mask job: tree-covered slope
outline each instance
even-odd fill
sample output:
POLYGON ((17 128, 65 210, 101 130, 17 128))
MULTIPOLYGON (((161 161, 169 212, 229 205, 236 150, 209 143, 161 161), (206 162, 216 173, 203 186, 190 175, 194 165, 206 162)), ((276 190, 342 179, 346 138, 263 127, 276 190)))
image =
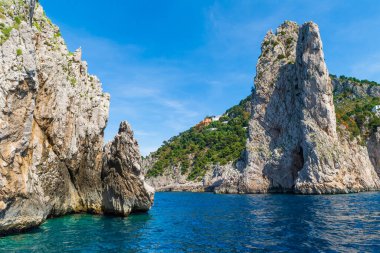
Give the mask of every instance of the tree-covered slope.
POLYGON ((361 145, 365 145, 368 139, 377 129, 380 125, 380 117, 372 110, 376 105, 380 105, 380 85, 376 82, 365 80, 359 80, 355 78, 342 76, 338 77, 332 75, 333 84, 335 80, 334 99, 338 130, 342 134, 347 133, 348 132, 352 141, 355 137, 361 145))
MULTIPOLYGON (((165 142, 164 145, 151 155, 156 161, 147 173, 147 177, 155 177, 162 174, 167 170, 174 166, 181 169, 181 175, 187 175, 189 180, 200 180, 204 175, 210 166, 216 164, 224 165, 238 160, 244 151, 247 134, 248 120, 250 115, 249 111, 250 97, 247 97, 238 104, 228 110, 217 120, 214 119, 211 123, 203 125, 199 124, 165 142)), ((207 120, 213 117, 206 117, 207 120)))
MULTIPOLYGON (((165 174, 169 175, 174 173, 174 168, 180 170, 182 175, 187 175, 188 181, 200 180, 211 167, 217 164, 224 165, 231 162, 235 162, 241 158, 244 151, 247 137, 247 128, 250 115, 250 103, 251 95, 238 104, 225 112, 219 120, 212 121, 209 125, 203 126, 199 124, 165 142, 158 150, 150 155, 151 162, 147 168, 147 177, 152 178, 165 174)), ((380 125, 380 118, 372 110, 376 105, 380 105, 380 85, 376 82, 348 77, 331 75, 332 84, 334 85, 334 101, 337 120, 337 127, 340 134, 349 136, 351 140, 355 139, 364 146, 368 138, 380 125)))

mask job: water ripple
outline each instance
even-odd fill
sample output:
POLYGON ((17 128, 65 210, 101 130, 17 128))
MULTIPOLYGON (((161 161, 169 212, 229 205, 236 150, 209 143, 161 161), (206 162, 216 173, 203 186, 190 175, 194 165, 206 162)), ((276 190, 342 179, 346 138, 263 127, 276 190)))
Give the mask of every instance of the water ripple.
POLYGON ((40 228, 26 234, 11 236, 0 239, 0 251, 5 252, 170 252, 317 252, 380 252, 380 193, 321 196, 273 195, 224 195, 189 193, 157 193, 155 205, 148 214, 133 215, 127 218, 108 217, 85 215, 73 215, 49 220, 40 228))

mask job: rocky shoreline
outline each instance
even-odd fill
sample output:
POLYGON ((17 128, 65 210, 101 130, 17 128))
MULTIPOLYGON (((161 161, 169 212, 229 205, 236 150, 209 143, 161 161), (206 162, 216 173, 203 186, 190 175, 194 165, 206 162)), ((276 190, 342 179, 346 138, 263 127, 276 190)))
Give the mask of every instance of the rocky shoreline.
MULTIPOLYGON (((262 44, 262 52, 258 61, 255 82, 255 89, 252 95, 252 104, 246 148, 242 161, 224 166, 210 165, 201 181, 189 180, 188 175, 181 173, 181 165, 174 165, 161 175, 151 177, 147 180, 159 191, 169 190, 184 191, 213 191, 219 193, 266 193, 271 192, 309 194, 334 194, 378 190, 380 186, 379 141, 380 125, 367 137, 352 137, 345 122, 337 124, 337 117, 334 106, 334 97, 342 95, 353 98, 380 97, 380 86, 376 84, 330 76, 325 63, 322 44, 318 26, 311 22, 300 26, 293 22, 287 21, 278 28, 275 33, 269 30, 262 44)), ((148 157, 144 170, 149 170, 155 161, 148 157)))
POLYGON ((0 117, 0 235, 19 232, 38 226, 48 218, 73 213, 85 212, 99 214, 103 213, 126 216, 133 212, 148 211, 153 203, 153 189, 146 184, 141 169, 141 158, 138 146, 130 127, 126 122, 122 122, 118 134, 113 141, 105 146, 103 134, 108 120, 110 95, 102 92, 100 80, 87 72, 87 63, 81 60, 81 50, 71 53, 67 48, 58 28, 46 16, 41 6, 37 5, 31 27, 29 21, 29 6, 22 1, 1 1, 1 9, 6 10, 2 19, 0 53, 0 80, 1 84, 0 97, 1 110, 0 117))
MULTIPOLYGON (((237 109, 239 116, 229 118, 225 115, 206 120, 196 127, 200 129, 221 117, 221 129, 229 120, 240 122, 227 130, 235 129, 239 134, 234 135, 234 146, 230 152, 235 159, 243 151, 240 158, 234 161, 225 159, 220 163, 211 165, 204 161, 193 174, 180 163, 172 164, 146 179, 157 159, 152 156, 142 159, 130 125, 126 121, 120 124, 119 132, 111 142, 104 144, 104 130, 108 122, 110 96, 102 91, 100 80, 95 76, 89 74, 86 61, 82 61, 81 49, 70 53, 58 29, 46 16, 41 5, 37 4, 31 24, 29 17, 30 8, 22 1, 1 1, 2 8, 8 10, 3 15, 1 26, 0 61, 0 106, 0 235, 21 232, 38 226, 48 218, 74 213, 87 213, 126 216, 134 212, 147 212, 154 202, 154 191, 182 191, 242 194, 265 193, 332 194, 380 190, 380 126, 376 122, 370 125, 368 116, 363 118, 367 125, 355 128, 347 123, 354 120, 334 104, 334 99, 343 95, 355 102, 356 98, 380 98, 379 86, 330 76, 325 62, 322 43, 318 26, 311 21, 302 25, 287 21, 274 32, 270 31, 265 36, 258 61, 254 89, 251 96, 237 109), (354 129, 354 134, 349 131, 350 127, 354 129)), ((212 153, 213 159, 219 154, 212 153)))

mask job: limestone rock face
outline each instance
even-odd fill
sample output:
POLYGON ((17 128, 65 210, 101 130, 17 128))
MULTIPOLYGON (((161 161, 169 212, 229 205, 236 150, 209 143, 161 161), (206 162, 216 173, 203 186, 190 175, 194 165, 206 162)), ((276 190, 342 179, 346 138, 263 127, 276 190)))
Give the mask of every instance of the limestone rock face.
POLYGON ((245 165, 243 161, 237 161, 235 165, 230 164, 223 166, 216 166, 213 171, 212 175, 206 175, 204 181, 208 183, 208 189, 216 193, 231 194, 235 194, 239 193, 239 184, 240 176, 245 165))
POLYGON ((247 165, 238 184, 239 192, 246 193, 279 192, 295 192, 307 194, 338 193, 355 192, 376 189, 380 186, 379 178, 368 155, 368 149, 338 136, 336 129, 336 119, 333 101, 333 88, 324 59, 323 49, 318 26, 311 22, 299 26, 292 22, 286 22, 277 29, 276 33, 268 32, 262 45, 262 52, 257 65, 257 74, 255 80, 256 91, 253 96, 252 117, 249 128, 249 139, 247 143, 247 165))
MULTIPOLYGON (((33 27, 29 26, 28 17, 29 8, 20 1, 5 0, 0 2, 6 14, 0 21, 2 26, 10 30, 9 35, 0 33, 0 81, 1 85, 0 92, 0 233, 15 232, 39 225, 49 216, 56 216, 74 212, 102 213, 104 207, 102 174, 103 154, 103 133, 108 119, 109 103, 109 95, 102 92, 100 81, 94 76, 87 74, 87 63, 81 60, 81 51, 69 52, 60 34, 59 28, 52 24, 39 4, 35 11, 33 27)), ((120 179, 120 184, 126 183, 122 180, 135 180, 131 177, 120 179)), ((128 214, 126 209, 123 214, 128 214)))
POLYGON ((337 78, 332 78, 332 82, 334 89, 334 93, 340 94, 345 92, 349 93, 348 96, 350 96, 354 98, 361 97, 369 96, 374 97, 380 97, 380 86, 376 85, 372 85, 367 83, 360 83, 360 85, 352 81, 348 80, 341 80, 337 78))
POLYGON ((371 136, 368 142, 368 153, 371 161, 378 175, 380 175, 380 127, 377 127, 377 131, 371 136))
POLYGON ((144 177, 141 168, 141 157, 137 142, 134 138, 131 128, 127 122, 122 122, 120 126, 118 135, 114 139, 114 140, 105 146, 104 151, 102 175, 103 189, 103 200, 104 212, 120 215, 127 215, 132 212, 139 212, 149 210, 153 202, 154 192, 153 188, 144 183, 144 177))
MULTIPOLYGON (((147 179, 159 191, 214 191, 218 193, 246 193, 291 192, 306 194, 344 193, 373 190, 380 188, 380 155, 379 136, 380 128, 373 133, 372 129, 362 136, 353 139, 344 123, 337 125, 333 98, 334 94, 351 100, 380 97, 380 88, 376 83, 352 78, 330 76, 324 58, 323 47, 318 26, 311 22, 300 26, 293 22, 286 21, 274 32, 267 33, 262 44, 262 52, 258 60, 255 81, 255 89, 252 96, 248 137, 245 154, 245 160, 223 166, 214 165, 208 167, 202 181, 190 181, 181 172, 181 168, 173 166, 159 176, 147 179)), ((151 156, 144 160, 145 168, 151 168, 155 162, 151 156)), ((337 99, 337 105, 342 106, 337 99)), ((368 118, 363 120, 370 122, 368 118)))
POLYGON ((178 191, 201 192, 233 193, 239 193, 238 189, 237 184, 241 174, 242 168, 244 168, 244 165, 242 161, 238 161, 236 164, 230 163, 222 166, 220 165, 213 165, 207 172, 204 176, 201 181, 192 181, 188 180, 186 175, 182 175, 179 168, 173 167, 173 171, 176 175, 163 175, 146 179, 147 183, 153 187, 157 191, 178 191))

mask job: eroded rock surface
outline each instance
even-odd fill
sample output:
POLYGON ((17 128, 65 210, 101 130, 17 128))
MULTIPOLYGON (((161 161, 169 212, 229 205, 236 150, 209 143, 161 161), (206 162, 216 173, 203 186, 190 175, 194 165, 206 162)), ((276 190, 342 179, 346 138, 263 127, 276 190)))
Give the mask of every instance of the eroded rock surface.
POLYGON ((367 145, 368 149, 368 154, 373 165, 378 175, 380 175, 380 127, 377 127, 377 130, 370 138, 367 145))
MULTIPOLYGON (((69 52, 60 34, 59 28, 52 24, 45 15, 41 6, 37 6, 32 27, 28 23, 29 8, 22 1, 1 0, 1 7, 6 11, 1 19, 0 74, 0 233, 16 232, 39 225, 49 216, 56 216, 74 212, 111 213, 126 215, 130 212, 139 209, 148 210, 152 202, 141 204, 132 199, 133 207, 122 211, 114 205, 114 210, 106 204, 105 196, 112 198, 110 194, 105 194, 103 190, 106 184, 102 180, 103 148, 103 133, 108 119, 109 103, 109 95, 102 92, 100 81, 94 76, 87 74, 87 63, 81 60, 81 49, 73 53, 69 52)), ((122 177, 112 185, 135 184, 126 180, 136 180, 137 186, 142 184, 142 178, 122 177)), ((144 188, 138 188, 141 192, 136 192, 137 196, 148 195, 144 188)), ((138 150, 123 149, 118 152, 131 152, 135 157, 138 150)), ((134 197, 133 191, 127 196, 123 196, 124 200, 134 197)), ((124 154, 119 160, 128 159, 129 154, 124 154)), ((107 180, 111 173, 107 173, 107 180)))
POLYGON ((157 191, 161 191, 165 192, 170 191, 202 192, 232 193, 238 193, 238 189, 237 184, 240 177, 243 165, 241 161, 240 161, 235 164, 231 163, 224 165, 213 165, 207 172, 203 178, 199 181, 193 180, 194 181, 188 180, 187 176, 180 173, 180 169, 176 168, 173 168, 173 174, 167 175, 163 175, 146 179, 147 183, 153 187, 157 191))
MULTIPOLYGON (((368 116, 368 112, 376 105, 371 102, 363 105, 362 101, 376 101, 380 94, 380 87, 377 83, 353 78, 330 76, 324 59, 323 48, 318 26, 311 22, 300 26, 293 22, 286 21, 275 32, 269 31, 266 35, 261 47, 262 52, 258 60, 255 81, 255 89, 252 95, 248 138, 246 147, 245 160, 223 166, 209 165, 202 169, 206 171, 202 181, 192 181, 183 173, 180 164, 165 169, 163 173, 148 179, 158 191, 213 191, 219 193, 246 193, 291 192, 306 194, 318 194, 343 193, 376 190, 380 187, 380 142, 378 120, 368 116), (333 97, 340 113, 337 118, 333 97), (346 106, 350 107, 350 111, 341 110, 346 106), (370 104, 370 108, 363 108, 370 104), (355 111, 360 112, 360 116, 355 111)), ((156 162, 152 156, 143 161, 149 170, 156 162)))
POLYGON ((332 82, 334 89, 334 93, 336 94, 340 94, 345 93, 349 96, 353 98, 359 98, 368 96, 373 97, 380 97, 380 86, 372 83, 368 83, 358 80, 361 82, 359 83, 348 79, 340 78, 333 76, 332 78, 332 82))
POLYGON ((121 215, 127 215, 132 212, 139 212, 149 210, 153 202, 154 193, 154 189, 144 182, 144 176, 141 170, 141 157, 137 141, 134 139, 132 130, 127 122, 122 122, 120 126, 118 135, 114 139, 114 140, 106 145, 105 148, 103 160, 102 178, 103 186, 103 200, 104 212, 121 215))
POLYGON ((256 92, 253 97, 252 118, 250 122, 249 137, 247 144, 247 165, 239 182, 239 192, 246 193, 279 192, 295 192, 307 194, 336 193, 345 193, 378 189, 380 182, 374 166, 369 157, 367 148, 338 136, 336 129, 336 120, 333 99, 333 89, 327 68, 324 59, 323 49, 318 26, 311 22, 305 24, 300 27, 292 22, 286 22, 277 29, 276 33, 268 32, 262 45, 262 52, 257 65, 257 75, 255 79, 256 92))

